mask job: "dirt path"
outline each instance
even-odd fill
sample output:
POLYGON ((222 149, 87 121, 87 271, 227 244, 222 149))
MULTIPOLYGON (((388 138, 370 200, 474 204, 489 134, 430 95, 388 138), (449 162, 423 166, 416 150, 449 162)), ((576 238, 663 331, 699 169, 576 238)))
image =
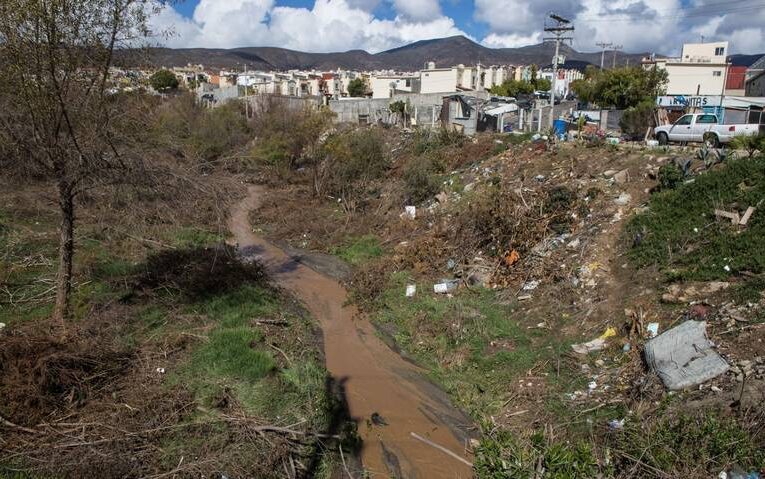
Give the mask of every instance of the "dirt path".
POLYGON ((472 478, 472 469, 463 462, 413 437, 414 433, 451 451, 467 461, 473 460, 465 454, 466 431, 472 424, 465 415, 451 406, 445 396, 422 377, 421 372, 388 348, 375 334, 373 326, 366 320, 356 320, 357 312, 353 307, 346 306, 347 292, 338 282, 313 270, 293 259, 283 251, 253 234, 248 215, 257 207, 265 189, 250 185, 247 197, 234 207, 229 222, 229 227, 241 249, 263 261, 278 283, 295 294, 319 321, 323 331, 327 368, 336 380, 344 384, 351 415, 358 421, 359 433, 364 442, 361 460, 372 477, 431 478, 472 478), (369 420, 373 413, 380 414, 388 426, 374 426, 369 420))

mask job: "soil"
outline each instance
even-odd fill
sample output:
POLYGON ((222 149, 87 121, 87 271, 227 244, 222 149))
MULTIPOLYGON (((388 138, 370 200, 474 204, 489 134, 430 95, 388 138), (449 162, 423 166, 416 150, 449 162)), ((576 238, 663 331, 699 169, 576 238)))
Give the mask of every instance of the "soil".
POLYGON ((267 192, 263 187, 251 186, 245 199, 234 207, 229 222, 230 229, 243 254, 257 259, 265 264, 275 281, 298 296, 322 325, 327 368, 336 380, 343 384, 351 415, 358 423, 360 436, 363 441, 361 456, 365 468, 373 475, 393 475, 397 477, 472 477, 472 470, 466 463, 470 461, 466 445, 473 423, 465 414, 454 408, 442 394, 434 394, 435 387, 422 377, 422 371, 399 356, 379 339, 372 325, 353 307, 348 305, 348 292, 335 280, 308 267, 281 249, 253 234, 249 219, 250 212, 257 208, 267 192), (414 433, 466 459, 461 461, 415 438, 414 433), (375 425, 370 418, 376 413, 388 425, 375 425))

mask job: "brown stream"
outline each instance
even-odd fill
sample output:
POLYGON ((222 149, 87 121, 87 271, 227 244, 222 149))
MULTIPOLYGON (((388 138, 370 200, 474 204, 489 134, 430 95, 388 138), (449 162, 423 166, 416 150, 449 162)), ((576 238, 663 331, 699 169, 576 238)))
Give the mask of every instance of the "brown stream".
POLYGON ((378 338, 373 326, 352 307, 346 305, 347 291, 336 281, 307 267, 288 255, 284 251, 253 234, 248 214, 258 207, 261 197, 268 193, 262 187, 250 186, 247 197, 234 207, 229 222, 229 227, 240 249, 252 251, 257 258, 265 264, 278 284, 296 295, 319 322, 323 332, 327 368, 336 380, 343 382, 351 416, 357 421, 359 433, 363 441, 361 460, 371 477, 432 478, 469 478, 473 475, 468 463, 473 460, 466 452, 467 431, 471 426, 470 419, 449 404, 443 393, 422 377, 422 371, 402 358, 378 338), (373 425, 369 419, 373 413, 378 413, 388 425, 373 425), (460 460, 433 445, 437 445, 459 456, 460 460), (412 432, 433 443, 428 444, 414 437, 412 432))

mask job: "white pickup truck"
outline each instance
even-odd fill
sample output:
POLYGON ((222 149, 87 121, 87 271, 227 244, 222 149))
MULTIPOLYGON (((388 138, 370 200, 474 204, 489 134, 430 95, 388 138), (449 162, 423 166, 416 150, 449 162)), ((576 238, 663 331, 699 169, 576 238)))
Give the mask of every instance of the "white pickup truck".
POLYGON ((723 144, 729 143, 735 136, 750 135, 756 135, 765 133, 765 124, 720 124, 716 115, 702 113, 700 114, 689 114, 685 115, 672 125, 666 125, 655 128, 655 136, 660 145, 665 145, 671 142, 704 142, 711 146, 718 147, 723 144))

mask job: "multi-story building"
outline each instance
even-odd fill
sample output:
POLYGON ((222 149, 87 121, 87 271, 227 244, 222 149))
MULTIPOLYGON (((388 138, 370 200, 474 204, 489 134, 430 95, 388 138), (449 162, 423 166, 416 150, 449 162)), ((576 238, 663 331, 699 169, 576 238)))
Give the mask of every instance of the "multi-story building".
POLYGON ((657 68, 666 70, 668 75, 667 94, 676 96, 711 95, 722 95, 725 90, 729 65, 727 62, 728 42, 715 42, 713 43, 696 43, 683 45, 682 53, 680 58, 652 58, 643 60, 643 68, 657 68))

